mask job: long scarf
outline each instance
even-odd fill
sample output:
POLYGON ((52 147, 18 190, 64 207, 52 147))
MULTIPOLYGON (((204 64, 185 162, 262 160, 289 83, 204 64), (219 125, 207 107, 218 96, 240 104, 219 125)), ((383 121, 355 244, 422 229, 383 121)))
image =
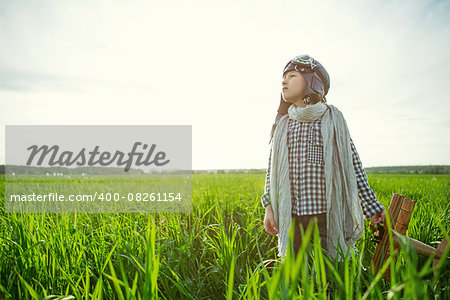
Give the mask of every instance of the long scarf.
POLYGON ((354 242, 363 235, 363 217, 357 189, 356 177, 353 166, 349 131, 345 120, 341 112, 332 105, 327 106, 322 102, 302 108, 291 105, 287 114, 278 120, 273 136, 270 177, 270 198, 275 220, 278 226, 278 256, 283 258, 286 254, 289 240, 289 230, 292 222, 291 211, 292 207, 291 198, 291 189, 289 175, 288 150, 287 143, 287 130, 289 118, 303 122, 311 122, 322 117, 321 133, 323 138, 324 150, 327 215, 327 252, 334 258, 342 259, 340 254, 345 255, 350 248, 354 248, 354 242))

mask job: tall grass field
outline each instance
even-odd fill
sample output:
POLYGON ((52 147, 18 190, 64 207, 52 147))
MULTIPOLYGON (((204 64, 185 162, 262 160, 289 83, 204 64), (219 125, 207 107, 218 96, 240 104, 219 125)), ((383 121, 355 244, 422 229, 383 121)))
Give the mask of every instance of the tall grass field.
MULTIPOLYGON (((277 256, 277 237, 268 235, 264 230, 263 222, 265 210, 259 201, 264 189, 264 174, 194 174, 192 181, 193 208, 191 214, 32 214, 5 214, 4 175, 0 180, 0 299, 326 299, 331 296, 335 299, 450 299, 450 270, 447 250, 437 267, 433 267, 433 259, 417 255, 406 243, 396 257, 385 262, 382 269, 390 267, 391 281, 386 281, 381 274, 372 271, 370 263, 375 247, 367 219, 364 235, 357 243, 355 256, 338 263, 329 260, 323 255, 316 236, 312 245, 303 244, 297 257, 290 252, 283 262, 277 256), (306 246, 312 246, 314 259, 308 260, 306 246), (325 266, 329 274, 326 281, 325 266)), ((369 182, 381 203, 387 208, 393 193, 398 193, 417 201, 406 235, 434 247, 445 238, 449 239, 450 217, 450 175, 393 175, 369 174, 369 182)), ((314 227, 309 227, 305 234, 314 236, 314 227)))

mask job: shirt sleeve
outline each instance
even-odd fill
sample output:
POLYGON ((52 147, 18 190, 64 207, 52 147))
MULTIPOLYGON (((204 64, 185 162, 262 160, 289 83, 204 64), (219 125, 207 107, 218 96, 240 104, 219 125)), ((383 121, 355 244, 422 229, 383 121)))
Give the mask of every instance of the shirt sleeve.
POLYGON ((272 149, 271 147, 270 152, 268 166, 265 182, 265 190, 263 195, 261 198, 261 202, 264 208, 265 207, 269 204, 270 204, 270 170, 271 164, 270 166, 271 161, 272 149))
POLYGON ((353 164, 356 176, 357 181, 358 193, 360 200, 363 213, 365 220, 376 214, 384 210, 383 206, 376 198, 375 194, 369 185, 366 174, 362 166, 362 164, 353 142, 350 138, 352 152, 353 164))

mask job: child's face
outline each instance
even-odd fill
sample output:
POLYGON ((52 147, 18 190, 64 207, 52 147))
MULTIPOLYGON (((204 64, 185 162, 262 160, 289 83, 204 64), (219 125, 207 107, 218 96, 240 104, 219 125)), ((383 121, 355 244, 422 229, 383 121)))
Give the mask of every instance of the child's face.
POLYGON ((294 70, 292 70, 284 74, 282 84, 282 94, 284 101, 292 103, 298 106, 305 106, 302 100, 306 89, 306 81, 301 73, 294 70))

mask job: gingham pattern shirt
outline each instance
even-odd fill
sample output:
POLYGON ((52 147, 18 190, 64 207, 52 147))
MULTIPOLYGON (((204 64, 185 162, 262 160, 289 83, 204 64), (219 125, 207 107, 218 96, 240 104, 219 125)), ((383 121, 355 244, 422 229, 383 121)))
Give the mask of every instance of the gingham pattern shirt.
MULTIPOLYGON (((292 213, 298 215, 310 215, 324 213, 326 212, 325 186, 324 160, 323 153, 323 145, 321 133, 321 118, 309 123, 304 123, 290 119, 288 125, 288 138, 289 160, 292 207, 292 213)), ((352 140, 351 141, 353 164, 356 175, 358 191, 359 196, 363 213, 366 219, 384 210, 382 204, 378 202, 373 191, 369 186, 366 174, 362 167, 360 159, 352 140)), ((270 203, 269 189, 270 185, 270 156, 269 158, 269 166, 267 172, 265 183, 265 192, 260 201, 264 207, 270 203)))

